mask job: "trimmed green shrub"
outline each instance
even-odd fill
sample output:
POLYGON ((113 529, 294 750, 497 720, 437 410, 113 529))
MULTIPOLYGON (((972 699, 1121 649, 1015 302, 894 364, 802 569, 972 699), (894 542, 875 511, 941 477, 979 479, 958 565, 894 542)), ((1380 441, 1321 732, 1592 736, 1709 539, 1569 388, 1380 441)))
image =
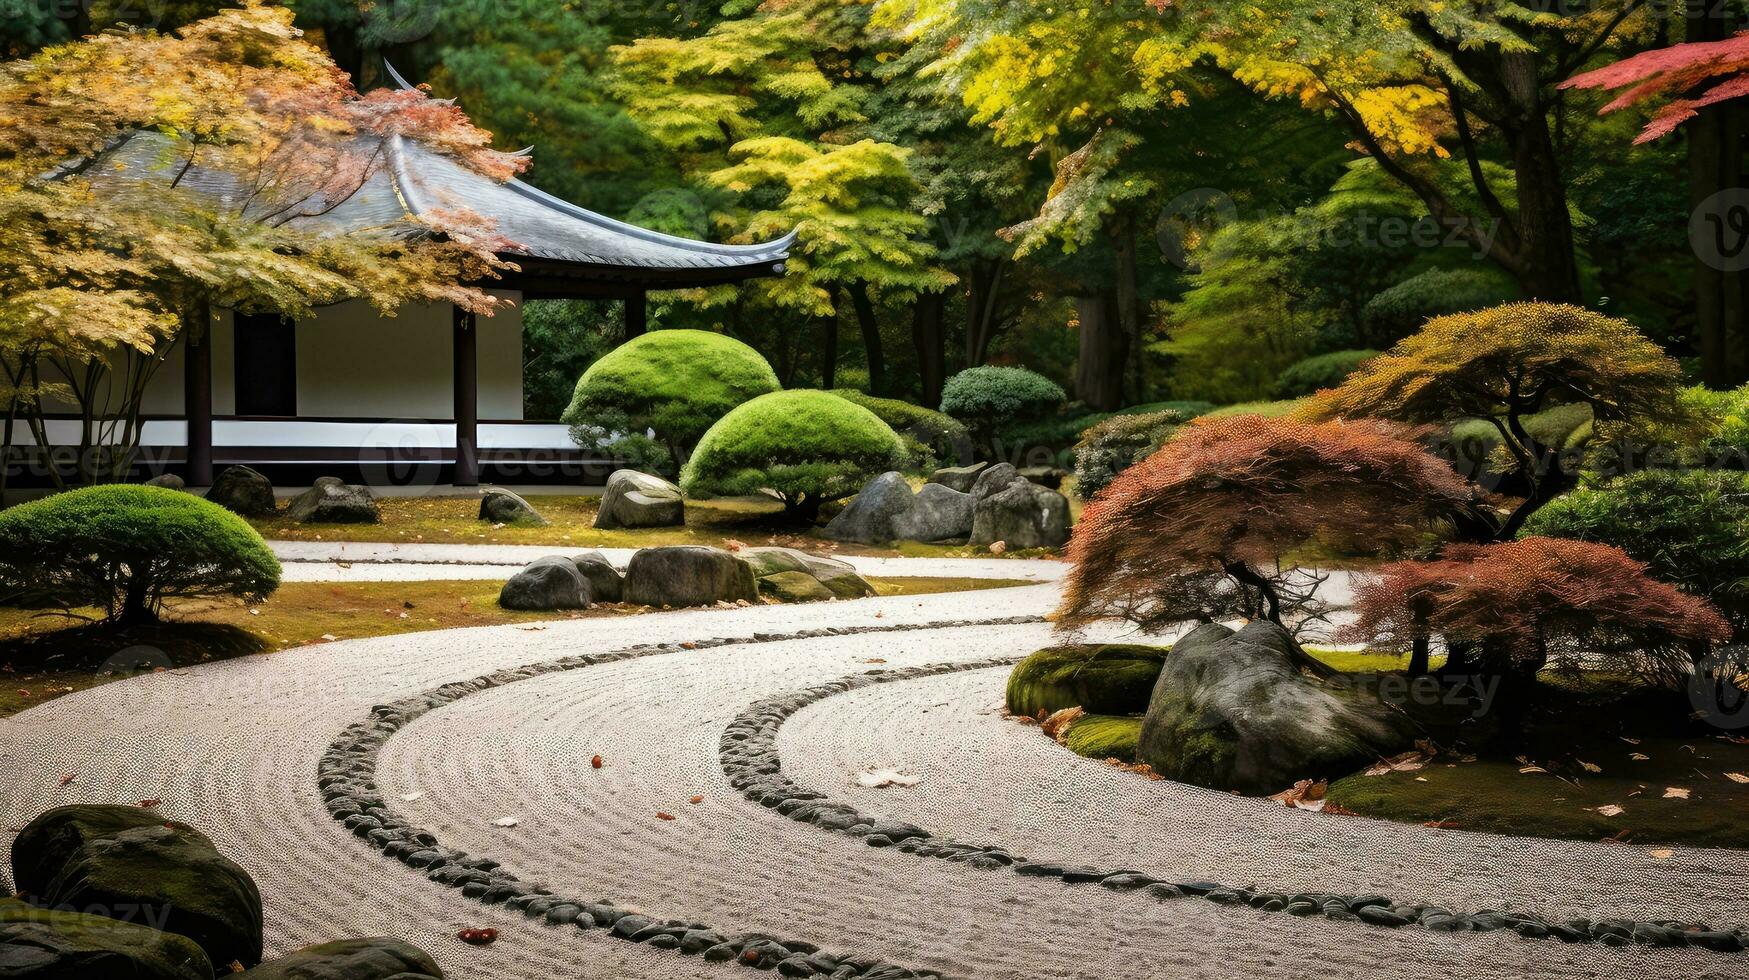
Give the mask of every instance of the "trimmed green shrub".
POLYGON ((1075 449, 1074 468, 1077 496, 1089 501, 1125 469, 1156 451, 1189 419, 1175 410, 1149 414, 1113 416, 1088 429, 1075 449))
POLYGON ((1520 535, 1568 538, 1614 545, 1648 565, 1651 576, 1713 601, 1741 635, 1749 625, 1749 473, 1730 471, 1648 470, 1613 480, 1598 487, 1577 489, 1547 504, 1530 516, 1520 535))
POLYGON ((1276 385, 1276 396, 1285 399, 1304 397, 1323 389, 1337 387, 1363 363, 1379 354, 1376 349, 1337 351, 1306 358, 1290 366, 1279 375, 1276 385))
POLYGON ((1074 722, 1063 736, 1065 746, 1078 755, 1100 760, 1114 758, 1127 763, 1134 763, 1142 725, 1142 718, 1133 716, 1118 716, 1089 714, 1074 722))
POLYGON ((965 422, 986 442, 999 430, 1013 423, 1040 418, 1063 403, 1067 397, 1061 387, 1036 372, 1016 367, 978 366, 961 371, 948 379, 943 389, 941 411, 965 422))
POLYGON ((581 445, 594 446, 592 429, 652 431, 675 452, 692 446, 715 422, 741 403, 781 388, 770 365, 753 348, 729 337, 704 330, 659 330, 637 337, 600 358, 581 376, 562 420, 574 426, 573 437, 581 445))
POLYGON ((1519 299, 1519 291, 1508 276, 1493 269, 1481 268, 1436 269, 1425 271, 1402 281, 1374 295, 1362 309, 1362 318, 1370 343, 1386 346, 1413 334, 1430 318, 1457 313, 1471 312, 1519 299))
POLYGON ((972 451, 970 433, 964 424, 946 414, 898 399, 880 398, 852 389, 836 388, 831 393, 869 410, 897 433, 906 444, 912 463, 906 470, 916 473, 930 472, 944 461, 951 465, 970 464, 972 451))
POLYGON ((164 488, 132 485, 108 485, 69 491, 0 511, 0 600, 13 604, 70 608, 96 606, 105 609, 111 620, 126 623, 155 621, 166 598, 227 595, 259 602, 279 586, 281 567, 259 534, 239 516, 194 495, 164 488))
POLYGON ((771 493, 784 502, 787 513, 812 520, 823 502, 851 495, 876 475, 900 468, 905 462, 905 447, 896 433, 869 410, 824 391, 793 390, 764 395, 734 409, 708 430, 682 472, 681 485, 686 492, 729 496, 771 493))
POLYGON ((1007 707, 1012 714, 1032 716, 1078 706, 1092 714, 1121 715, 1144 713, 1169 648, 1115 644, 1107 645, 1075 645, 1042 649, 1023 659, 1012 672, 1007 687, 1007 707))

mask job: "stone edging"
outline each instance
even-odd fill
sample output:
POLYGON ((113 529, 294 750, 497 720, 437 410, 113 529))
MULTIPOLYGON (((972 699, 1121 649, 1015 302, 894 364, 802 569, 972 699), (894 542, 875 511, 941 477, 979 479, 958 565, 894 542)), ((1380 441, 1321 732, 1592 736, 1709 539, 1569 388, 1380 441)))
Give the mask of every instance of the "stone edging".
POLYGON ((601 654, 579 655, 502 670, 371 707, 369 719, 349 725, 321 757, 316 775, 328 814, 378 850, 483 904, 502 904, 550 924, 603 929, 615 938, 704 957, 706 961, 730 961, 792 977, 825 976, 835 980, 898 980, 941 977, 937 972, 910 969, 868 956, 839 956, 823 952, 815 944, 754 933, 729 936, 701 923, 656 919, 600 902, 565 898, 513 876, 493 860, 444 847, 432 832, 409 823, 384 801, 374 778, 379 754, 390 737, 426 712, 454 703, 470 694, 553 673, 650 656, 717 647, 864 634, 1039 623, 1041 617, 1028 616, 977 620, 958 620, 913 624, 820 628, 780 634, 758 632, 743 638, 714 638, 686 643, 643 644, 601 654))
POLYGON ((1255 886, 1235 887, 1207 881, 1166 881, 1129 869, 1106 870, 1024 859, 999 846, 958 841, 903 822, 872 816, 793 782, 784 775, 776 740, 783 723, 801 709, 837 695, 879 684, 1014 664, 1013 657, 857 673, 753 703, 726 727, 720 741, 720 763, 731 784, 748 800, 828 831, 860 838, 873 847, 893 847, 910 854, 955 862, 984 871, 1008 868, 1018 875, 1058 879, 1068 883, 1096 883, 1115 891, 1142 892, 1160 901, 1195 896, 1212 902, 1304 916, 1314 915, 1388 928, 1412 926, 1443 932, 1510 930, 1525 938, 1554 938, 1571 943, 1601 942, 1607 945, 1686 946, 1730 953, 1749 949, 1749 932, 1664 920, 1639 921, 1621 918, 1579 919, 1556 923, 1533 913, 1487 909, 1464 914, 1436 905, 1401 902, 1382 896, 1277 891, 1255 886))

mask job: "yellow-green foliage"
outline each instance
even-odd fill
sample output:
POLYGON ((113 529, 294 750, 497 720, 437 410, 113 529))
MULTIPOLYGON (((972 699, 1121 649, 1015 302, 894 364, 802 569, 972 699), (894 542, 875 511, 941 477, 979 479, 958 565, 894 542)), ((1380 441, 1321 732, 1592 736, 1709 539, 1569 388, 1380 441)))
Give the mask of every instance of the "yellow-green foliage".
POLYGON ((1012 672, 1007 687, 1007 706, 1011 713, 1031 716, 1078 706, 1093 714, 1124 715, 1144 712, 1169 648, 1115 644, 1054 647, 1037 651, 1020 662, 1012 672))
POLYGON ((1086 715, 1072 725, 1064 737, 1066 747, 1080 756, 1097 759, 1115 758, 1127 762, 1134 762, 1137 743, 1140 737, 1142 718, 1133 716, 1086 715))
POLYGON ((773 492, 792 510, 809 510, 824 501, 842 498, 858 491, 870 478, 905 464, 905 447, 895 432, 867 409, 824 391, 800 390, 767 394, 736 408, 707 431, 682 473, 681 486, 689 494, 704 492, 728 497, 773 492))
POLYGON ((776 374, 756 350, 730 337, 702 330, 657 330, 630 341, 596 361, 580 378, 563 420, 573 425, 613 427, 628 424, 636 429, 651 428, 663 441, 675 446, 690 446, 730 410, 748 400, 780 389, 776 374))

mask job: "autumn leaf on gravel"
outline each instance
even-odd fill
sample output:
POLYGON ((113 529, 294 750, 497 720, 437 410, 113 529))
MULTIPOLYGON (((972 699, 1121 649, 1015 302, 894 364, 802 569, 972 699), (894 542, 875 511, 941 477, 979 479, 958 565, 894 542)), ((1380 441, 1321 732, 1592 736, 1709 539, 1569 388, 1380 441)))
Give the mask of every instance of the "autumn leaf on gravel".
POLYGON ((1438 820, 1434 821, 1427 821, 1422 826, 1432 829, 1457 829, 1461 826, 1458 822, 1449 820, 1438 820))
POLYGON ((894 770, 867 770, 857 775, 856 782, 866 788, 876 789, 896 786, 903 787, 915 786, 921 781, 921 777, 902 773, 894 770))
POLYGON ((1666 787, 1663 794, 1663 798, 1668 799, 1679 799, 1686 800, 1690 798, 1691 791, 1689 788, 1677 787, 1666 787))
POLYGON ((413 802, 423 798, 424 793, 419 791, 415 791, 400 795, 401 800, 408 802, 413 802))
POLYGON ((1601 767, 1595 764, 1581 760, 1576 760, 1581 767, 1587 772, 1595 774, 1603 772, 1601 767))
POLYGON ((1727 772, 1723 775, 1731 781, 1742 784, 1749 784, 1749 776, 1742 773, 1734 772, 1727 772))
POLYGON ((1637 745, 1641 744, 1641 740, 1639 739, 1622 736, 1620 740, 1630 745, 1637 745))
POLYGON ((1635 752, 1630 754, 1629 758, 1634 761, 1649 761, 1650 756, 1639 752, 1635 752))
POLYGON ((595 769, 601 769, 604 763, 602 756, 598 754, 593 756, 591 760, 591 766, 595 769))
POLYGON ((1527 765, 1518 770, 1520 774, 1547 774, 1548 771, 1542 767, 1534 765, 1527 765))
POLYGON ((1625 811, 1619 805, 1611 804, 1595 807, 1595 812, 1607 817, 1612 817, 1620 815, 1625 811))
POLYGON ((693 805, 701 804, 704 800, 703 796, 696 795, 690 798, 689 803, 693 805))
POLYGON ((1328 788, 1327 780, 1314 781, 1309 779, 1297 781, 1291 788, 1268 797, 1283 803, 1284 807, 1316 811, 1322 810, 1324 806, 1324 798, 1328 788))
POLYGON ((1381 760, 1363 772, 1365 776, 1378 776, 1396 772, 1412 772, 1424 768, 1427 758, 1421 751, 1408 751, 1386 759, 1381 760))
POLYGON ((1061 743, 1066 740, 1068 729, 1086 714, 1085 710, 1079 706, 1061 709, 1049 715, 1041 724, 1041 729, 1043 733, 1061 743))
POLYGON ((657 819, 665 821, 672 821, 677 820, 675 816, 666 812, 659 812, 655 814, 657 819))
POLYGON ((141 799, 137 805, 141 808, 155 808, 162 804, 162 799, 159 798, 141 799))
POLYGON ((77 777, 77 773, 66 773, 61 776, 59 780, 59 785, 64 787, 72 783, 77 777))
POLYGON ((1648 852, 1651 857, 1657 860, 1664 860, 1668 859, 1673 855, 1673 851, 1669 849, 1654 849, 1648 852))
POLYGON ((498 937, 498 931, 493 928, 464 928, 457 933, 457 938, 466 943, 477 946, 487 945, 495 941, 498 937))
POLYGON ((1333 802, 1326 801, 1320 812, 1330 815, 1360 816, 1358 812, 1333 802))
POLYGON ((505 816, 494 821, 495 826, 503 828, 509 828, 518 826, 520 822, 518 818, 511 816, 505 816))
POLYGON ((723 543, 725 549, 731 552, 739 552, 747 547, 745 543, 735 539, 726 539, 723 543))

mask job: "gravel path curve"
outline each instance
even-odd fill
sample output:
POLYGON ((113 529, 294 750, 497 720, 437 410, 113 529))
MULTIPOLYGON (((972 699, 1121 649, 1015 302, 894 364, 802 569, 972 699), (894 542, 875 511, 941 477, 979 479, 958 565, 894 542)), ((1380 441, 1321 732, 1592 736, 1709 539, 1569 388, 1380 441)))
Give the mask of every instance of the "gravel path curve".
MULTIPOLYGON (((751 701, 884 662, 899 666, 1018 653, 1046 642, 1045 626, 999 626, 838 637, 666 654, 547 675, 479 693, 419 718, 384 746, 378 773, 384 796, 451 846, 496 859, 527 880, 668 916, 810 939, 826 946, 970 977, 1301 977, 1309 972, 1409 978, 1453 971, 1476 977, 1735 976, 1741 962, 1700 951, 1566 946, 1505 936, 1397 932, 1192 903, 1145 904, 1133 896, 985 872, 861 845, 748 804, 725 783, 716 754, 721 728, 751 701)), ((44 807, 72 801, 127 802, 157 796, 166 815, 199 825, 261 882, 272 951, 345 935, 394 934, 433 949, 452 978, 745 976, 744 972, 575 930, 550 928, 468 900, 371 850, 324 813, 313 772, 328 743, 374 704, 505 667, 653 642, 805 629, 1041 614, 1054 604, 1054 585, 965 594, 653 615, 350 641, 137 678, 64 698, 0 722, 1 811, 8 833, 44 807), (460 926, 496 926, 503 938, 482 950, 453 939, 460 926)), ((974 839, 1000 839, 1024 851, 1125 855, 1145 868, 1207 859, 1225 881, 1270 869, 1238 843, 1262 839, 1284 874, 1364 873, 1364 861, 1291 861, 1290 846, 1329 852, 1343 842, 1301 815, 1170 789, 1069 758, 1036 734, 986 714, 997 702, 992 671, 880 686, 808 709, 783 731, 785 762, 836 796, 858 768, 898 763, 926 777, 917 788, 873 794, 857 804, 974 839), (1158 806, 1204 808, 1208 818, 1184 823, 1149 818, 1158 806)), ((1380 836, 1373 850, 1426 854, 1428 866, 1399 858, 1372 871, 1382 890, 1476 889, 1555 863, 1618 865, 1598 882, 1633 873, 1634 852, 1500 840, 1487 853, 1491 869, 1436 870, 1451 834, 1356 821, 1380 836)), ((1741 906, 1742 854, 1683 851, 1642 878, 1650 902, 1680 903, 1732 874, 1706 908, 1711 919, 1741 906)))

